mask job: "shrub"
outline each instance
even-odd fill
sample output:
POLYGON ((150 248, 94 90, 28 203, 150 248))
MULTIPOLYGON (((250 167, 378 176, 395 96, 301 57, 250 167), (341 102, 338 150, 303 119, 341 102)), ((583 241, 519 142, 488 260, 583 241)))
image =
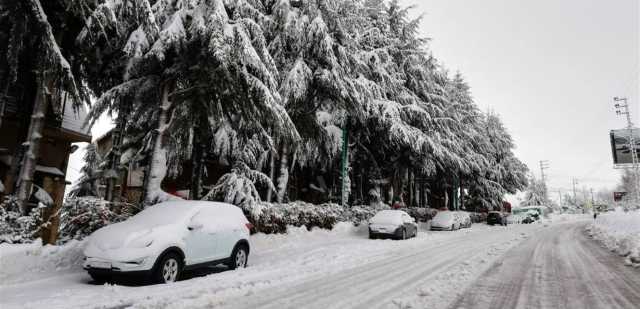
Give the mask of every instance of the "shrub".
POLYGON ((107 225, 123 221, 138 210, 134 205, 126 203, 119 203, 111 202, 95 197, 79 197, 67 199, 60 210, 59 242, 65 242, 71 239, 81 239, 89 235, 96 230, 107 225))

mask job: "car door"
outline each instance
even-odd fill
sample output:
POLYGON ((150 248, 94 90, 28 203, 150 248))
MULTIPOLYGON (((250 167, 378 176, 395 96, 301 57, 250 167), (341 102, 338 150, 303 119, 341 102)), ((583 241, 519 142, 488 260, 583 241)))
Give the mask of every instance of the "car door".
POLYGON ((210 233, 207 222, 206 213, 201 210, 192 217, 187 224, 187 232, 185 238, 185 247, 186 263, 189 265, 202 263, 210 261, 213 253, 216 249, 217 244, 214 235, 210 233))
POLYGON ((417 231, 416 225, 412 217, 407 214, 402 214, 402 216, 403 226, 404 226, 408 236, 413 235, 418 232, 417 231))
POLYGON ((231 249, 228 249, 229 244, 230 232, 228 219, 217 210, 216 207, 211 207, 203 209, 204 217, 206 217, 207 222, 205 228, 207 234, 211 241, 215 246, 210 247, 208 252, 207 261, 214 261, 223 259, 231 256, 231 249))
POLYGON ((234 247, 239 240, 242 232, 241 229, 244 226, 241 226, 234 220, 219 218, 218 231, 218 251, 216 255, 218 259, 227 258, 231 256, 234 247))

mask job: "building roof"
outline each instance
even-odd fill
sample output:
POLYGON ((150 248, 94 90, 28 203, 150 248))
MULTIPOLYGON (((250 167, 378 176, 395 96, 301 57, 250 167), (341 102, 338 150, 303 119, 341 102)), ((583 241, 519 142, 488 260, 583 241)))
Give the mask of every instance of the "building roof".
POLYGON ((84 106, 82 106, 74 110, 73 106, 68 101, 64 106, 64 110, 62 114, 62 119, 61 128, 70 131, 88 136, 90 136, 90 131, 88 127, 83 127, 85 121, 87 117, 87 113, 84 106))

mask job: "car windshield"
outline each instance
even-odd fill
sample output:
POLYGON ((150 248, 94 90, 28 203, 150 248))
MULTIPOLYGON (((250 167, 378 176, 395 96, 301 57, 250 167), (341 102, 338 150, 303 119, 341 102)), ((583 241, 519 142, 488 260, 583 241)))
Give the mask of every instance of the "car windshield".
POLYGON ((130 222, 141 223, 148 226, 159 226, 179 222, 188 219, 188 216, 194 212, 194 208, 190 206, 177 203, 163 203, 153 206, 147 208, 129 219, 130 222))
POLYGON ((401 217, 401 213, 396 211, 386 210, 388 211, 382 211, 378 213, 373 217, 370 220, 371 223, 376 224, 398 224, 402 222, 401 217))
POLYGON ((438 220, 438 221, 442 220, 443 221, 452 219, 454 215, 454 213, 448 211, 444 211, 442 212, 438 212, 434 218, 434 220, 438 220))

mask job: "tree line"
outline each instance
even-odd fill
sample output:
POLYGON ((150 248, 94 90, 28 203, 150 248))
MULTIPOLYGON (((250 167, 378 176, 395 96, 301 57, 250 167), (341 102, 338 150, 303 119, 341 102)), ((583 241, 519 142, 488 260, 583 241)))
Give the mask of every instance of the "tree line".
MULTIPOLYGON (((260 201, 283 202, 294 199, 364 203, 377 197, 387 201, 398 199, 408 205, 424 204, 423 199, 449 199, 453 188, 461 187, 467 208, 499 208, 503 195, 526 187, 526 166, 513 155, 514 142, 496 113, 481 111, 474 101, 468 84, 460 73, 451 74, 429 51, 429 40, 419 34, 420 19, 409 18, 410 9, 397 1, 363 0, 1 0, 0 24, 5 30, 0 35, 0 69, 4 95, 18 97, 35 112, 69 99, 78 106, 90 105, 88 126, 105 113, 114 118, 113 147, 100 163, 92 162, 81 187, 95 192, 98 177, 107 182, 107 198, 111 199, 119 170, 130 165, 146 166, 144 203, 148 205, 174 198, 163 190, 163 180, 182 174, 186 161, 190 166, 190 198, 224 200, 240 205, 260 201), (204 184, 202 180, 210 163, 226 166, 226 172, 216 183, 204 184)), ((25 180, 32 172, 26 159, 21 168, 25 180)), ((32 134, 26 152, 34 151, 38 143, 32 134)))

